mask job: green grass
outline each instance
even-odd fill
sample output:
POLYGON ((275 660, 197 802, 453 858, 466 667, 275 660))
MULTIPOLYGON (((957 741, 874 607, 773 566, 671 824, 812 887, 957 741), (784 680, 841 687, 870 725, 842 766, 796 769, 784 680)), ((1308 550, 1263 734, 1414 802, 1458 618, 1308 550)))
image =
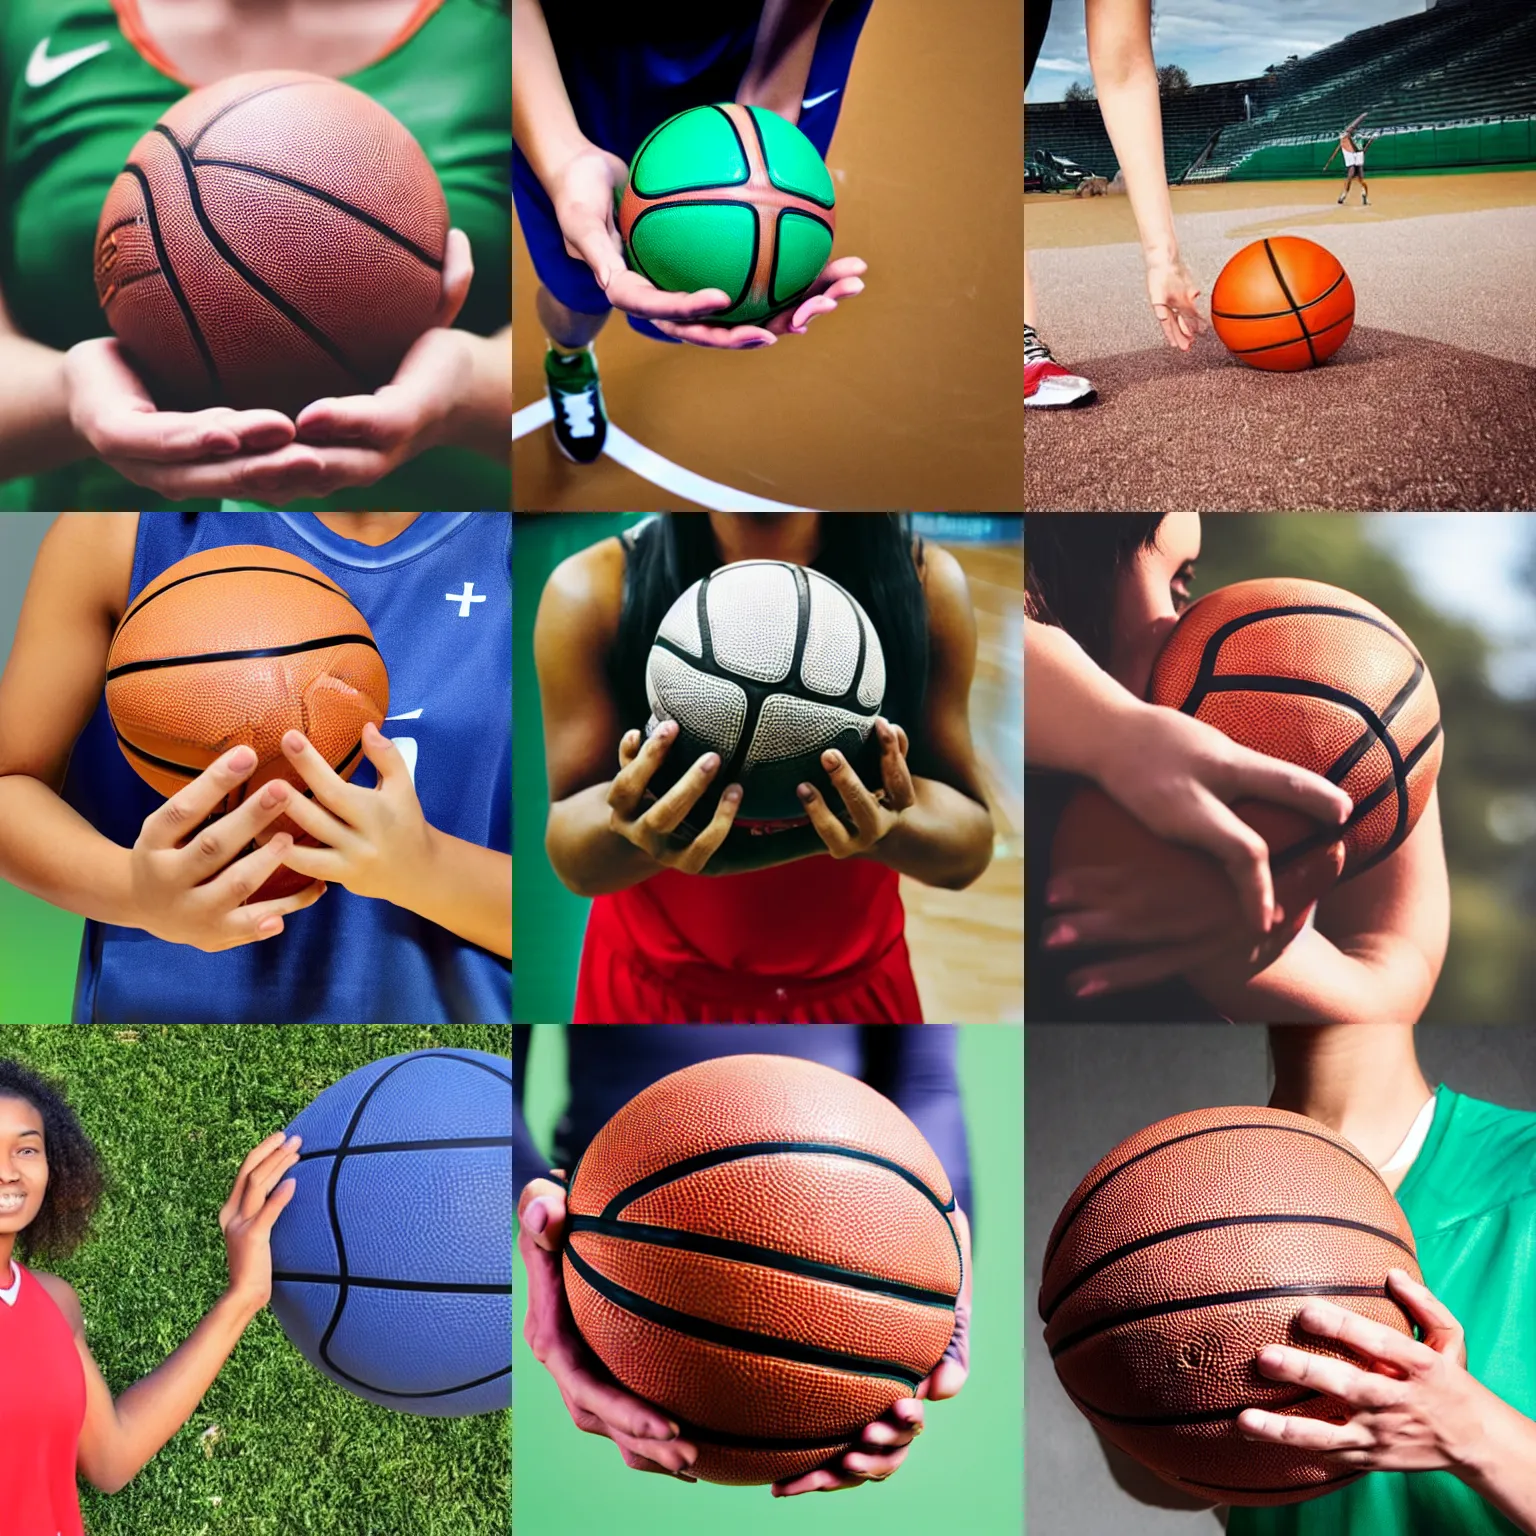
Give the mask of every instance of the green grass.
MULTIPOLYGON (((63 1026, 0 1027, 0 1052, 64 1082, 71 1102, 102 1154, 112 1185, 91 1240, 70 1262, 55 1267, 79 1291, 92 1350, 115 1394, 153 1369, 184 1339, 228 1283, 217 1216, 243 1155, 262 1137, 287 1123, 323 1089, 369 1060, 433 1045, 509 1053, 507 1030, 476 1026, 152 1026, 133 1029, 63 1026)), ((400 1414, 353 1397, 323 1378, 290 1346, 269 1311, 258 1317, 189 1422, 127 1488, 110 1498, 83 1489, 82 1502, 89 1536, 504 1536, 510 1525, 509 1415, 434 1420, 400 1414)))

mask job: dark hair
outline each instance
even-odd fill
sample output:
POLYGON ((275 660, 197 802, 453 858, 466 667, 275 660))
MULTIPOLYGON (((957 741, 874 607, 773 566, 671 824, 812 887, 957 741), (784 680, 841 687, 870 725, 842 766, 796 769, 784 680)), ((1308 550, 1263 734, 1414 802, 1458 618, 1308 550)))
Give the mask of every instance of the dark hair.
POLYGON ((48 1164, 48 1184, 41 1210, 35 1220, 18 1235, 16 1249, 24 1260, 40 1254, 53 1259, 67 1259, 85 1239, 103 1193, 105 1179, 96 1149, 58 1086, 15 1061, 0 1059, 0 1098, 16 1098, 31 1104, 43 1119, 45 1148, 48 1164))
MULTIPOLYGON (((928 675, 928 628, 926 602, 919 570, 923 557, 921 540, 914 545, 908 514, 822 514, 814 568, 846 588, 865 609, 880 640, 886 663, 886 695, 881 713, 907 730, 913 773, 924 773, 921 716, 928 675)), ((706 513, 673 513, 635 527, 625 537, 627 555, 622 613, 606 669, 624 730, 644 726, 649 714, 644 681, 646 660, 661 621, 676 598, 722 563, 706 513)))
POLYGON ((1118 577, 1141 551, 1155 546, 1163 514, 1134 514, 1061 513, 1032 516, 1026 521, 1027 611, 1030 618, 1064 629, 1099 666, 1107 668, 1112 648, 1115 588, 1118 577))

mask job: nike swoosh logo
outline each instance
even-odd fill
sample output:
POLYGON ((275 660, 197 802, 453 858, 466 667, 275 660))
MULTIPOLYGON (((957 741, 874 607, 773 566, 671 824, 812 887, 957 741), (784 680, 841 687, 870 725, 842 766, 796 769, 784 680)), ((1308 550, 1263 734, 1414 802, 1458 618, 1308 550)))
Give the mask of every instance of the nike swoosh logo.
POLYGON ((808 110, 828 100, 839 92, 836 88, 813 98, 802 100, 802 110, 808 110))
POLYGON ((34 89, 46 86, 83 63, 108 51, 112 44, 105 40, 52 57, 47 54, 51 37, 45 37, 36 46, 29 58, 24 75, 26 84, 34 89))

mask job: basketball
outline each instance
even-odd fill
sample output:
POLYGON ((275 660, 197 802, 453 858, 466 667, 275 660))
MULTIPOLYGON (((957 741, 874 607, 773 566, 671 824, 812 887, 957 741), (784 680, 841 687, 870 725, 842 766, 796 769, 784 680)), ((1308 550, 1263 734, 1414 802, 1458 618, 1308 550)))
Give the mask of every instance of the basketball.
POLYGON ((811 141, 795 126, 769 110, 727 103, 690 109, 667 119, 643 141, 633 160, 617 214, 629 265, 664 291, 692 291, 717 287, 732 296, 730 309, 703 318, 718 325, 758 324, 796 304, 821 273, 832 252, 835 196, 831 176, 811 141))
POLYGON ((1282 1344, 1352 1360, 1352 1352, 1300 1329, 1294 1320, 1308 1297, 1323 1296, 1411 1337, 1413 1323, 1386 1292, 1386 1272, 1395 1266, 1420 1279, 1409 1223, 1374 1167, 1348 1141, 1306 1116, 1238 1105, 1175 1115, 1122 1142, 1085 1177, 1060 1214, 1046 1248, 1039 1307, 1052 1360, 1064 1388, 1102 1436, 1162 1476, 1216 1502, 1237 1505, 1291 1504, 1330 1491, 1362 1475, 1310 1451, 1245 1440, 1235 1422, 1244 1407, 1343 1423, 1354 1411, 1340 1401, 1261 1375, 1254 1358, 1265 1345, 1282 1344))
POLYGON ((588 1344, 623 1387, 666 1411, 700 1452, 692 1471, 707 1482, 754 1484, 795 1477, 854 1448, 864 1427, 913 1392, 938 1363, 950 1341, 962 1278, 952 1190, 939 1160, 912 1122, 876 1090, 827 1066, 791 1057, 741 1054, 708 1061, 665 1076, 631 1100, 597 1134, 571 1174, 563 1274, 573 1318, 588 1344))
POLYGON ((232 77, 188 94, 139 140, 107 197, 98 225, 94 267, 97 295, 109 323, 163 408, 268 407, 293 416, 317 398, 372 392, 391 379, 409 347, 432 325, 439 303, 449 220, 444 195, 427 157, 406 129, 370 97, 336 80, 294 71, 261 71, 232 77))
POLYGON ((1351 281, 1337 258, 1316 242, 1293 236, 1273 236, 1247 245, 1226 263, 1211 293, 1211 321, 1218 337, 1237 358, 1252 367, 1274 371, 1298 371, 1318 365, 1333 355, 1347 339, 1354 324, 1355 302, 1351 281))
POLYGON ((1315 824, 1305 837, 1271 851, 1276 869, 1308 850, 1342 838, 1347 854, 1342 878, 1349 878, 1389 856, 1413 830, 1435 783, 1443 748, 1438 700, 1432 678, 1410 639, 1379 609, 1343 589, 1302 578, 1241 581, 1208 594, 1186 609, 1154 664, 1148 698, 1213 724, 1240 744, 1305 767, 1337 783, 1355 802, 1345 829, 1315 824))
MULTIPOLYGON (((380 727, 388 710, 388 675, 370 628, 344 591, 313 565, 279 549, 251 544, 199 552, 173 565, 138 593, 119 623, 108 654, 105 697, 119 747, 136 774, 168 798, 237 744, 250 746, 258 755, 258 767, 216 808, 215 816, 231 811, 273 778, 283 777, 301 793, 309 789, 281 752, 282 735, 291 728, 302 731, 340 776, 350 779, 361 758, 361 731, 366 720, 380 727)), ((308 878, 281 867, 251 899, 265 900, 305 888, 308 878)), ((264 838, 284 830, 302 836, 288 817, 281 817, 264 832, 264 838)))
POLYGON ((286 1129, 303 1137, 294 1198, 272 1228, 273 1311, 292 1344, 324 1375, 359 1397, 399 1411, 430 1417, 458 1417, 507 1409, 511 1398, 512 1089, 510 1060, 480 1051, 440 1048, 394 1056, 360 1067, 320 1094, 286 1129))
POLYGON ((796 790, 800 782, 814 783, 832 807, 844 804, 820 762, 821 752, 836 747, 872 789, 880 788, 878 741, 872 729, 885 695, 885 662, 878 635, 862 606, 838 583, 812 569, 779 561, 749 560, 722 567, 684 591, 664 616, 647 661, 646 685, 651 714, 644 731, 648 737, 663 721, 676 720, 680 730, 650 785, 660 795, 706 751, 716 751, 722 761, 706 792, 690 813, 690 824, 705 825, 725 787, 736 781, 744 787, 737 821, 804 821, 796 790))

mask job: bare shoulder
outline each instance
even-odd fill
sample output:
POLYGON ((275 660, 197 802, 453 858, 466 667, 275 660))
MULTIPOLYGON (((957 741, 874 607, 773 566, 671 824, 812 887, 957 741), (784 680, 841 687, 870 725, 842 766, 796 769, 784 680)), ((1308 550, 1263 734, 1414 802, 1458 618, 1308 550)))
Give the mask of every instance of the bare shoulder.
POLYGON ((34 567, 33 580, 52 593, 68 594, 72 604, 98 608, 115 623, 124 612, 131 583, 139 514, 130 512, 68 512, 58 515, 46 534, 34 567))
POLYGON ((543 637, 558 642, 581 638, 609 643, 616 633, 623 600, 625 556, 619 539, 607 538, 566 558, 552 572, 541 595, 537 622, 543 637))
POLYGON ((974 651, 976 640, 975 618, 966 575, 953 553, 928 542, 924 548, 922 577, 929 618, 930 644, 936 653, 974 651))
POLYGON ((29 1270, 30 1274, 58 1306, 74 1332, 83 1333, 84 1323, 82 1311, 77 1294, 71 1285, 59 1277, 45 1272, 29 1270))

